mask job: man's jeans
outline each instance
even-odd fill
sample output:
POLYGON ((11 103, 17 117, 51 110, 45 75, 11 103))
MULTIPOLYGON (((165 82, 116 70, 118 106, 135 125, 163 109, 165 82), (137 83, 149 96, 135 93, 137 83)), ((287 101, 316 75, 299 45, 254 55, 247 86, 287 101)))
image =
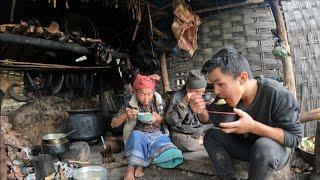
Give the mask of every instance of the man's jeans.
POLYGON ((220 178, 224 180, 239 179, 239 178, 234 168, 231 158, 238 159, 244 161, 249 161, 250 164, 249 169, 249 180, 263 180, 270 176, 272 171, 278 170, 282 168, 286 165, 289 160, 290 154, 290 149, 282 146, 273 140, 268 138, 262 137, 258 139, 254 142, 250 144, 245 138, 244 140, 243 135, 233 134, 228 134, 224 133, 219 129, 209 129, 206 133, 204 139, 204 144, 205 148, 209 155, 209 156, 213 163, 213 165, 220 178))

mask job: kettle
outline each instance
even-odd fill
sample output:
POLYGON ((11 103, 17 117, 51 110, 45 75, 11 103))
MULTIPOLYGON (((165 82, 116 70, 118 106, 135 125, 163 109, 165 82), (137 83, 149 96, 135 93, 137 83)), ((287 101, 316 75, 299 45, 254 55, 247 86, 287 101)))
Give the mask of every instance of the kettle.
POLYGON ((276 58, 281 59, 282 59, 288 56, 288 51, 286 49, 279 45, 277 45, 273 48, 272 53, 276 58))

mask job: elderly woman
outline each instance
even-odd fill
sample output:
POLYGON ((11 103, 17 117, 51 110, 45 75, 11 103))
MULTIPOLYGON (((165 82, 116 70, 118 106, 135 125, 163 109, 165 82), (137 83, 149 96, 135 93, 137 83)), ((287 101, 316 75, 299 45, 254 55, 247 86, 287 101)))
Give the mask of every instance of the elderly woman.
MULTIPOLYGON (((163 105, 161 96, 155 91, 156 82, 161 78, 157 75, 146 76, 138 74, 135 79, 133 84, 134 92, 128 103, 125 103, 118 113, 113 119, 111 125, 113 127, 118 127, 125 122, 123 136, 128 164, 127 172, 124 179, 127 180, 131 180, 144 175, 143 171, 143 167, 146 167, 152 163, 159 164, 161 160, 171 158, 182 156, 181 151, 176 148, 172 143, 168 135, 162 133, 161 129, 161 125, 164 121, 163 114, 163 105), (152 118, 150 122, 141 121, 143 120, 137 114, 142 112, 145 113, 152 113, 152 118), (178 155, 179 156, 172 156, 170 155, 178 155)), ((181 163, 183 158, 173 159, 173 164, 171 164, 167 167, 173 167, 181 163)))

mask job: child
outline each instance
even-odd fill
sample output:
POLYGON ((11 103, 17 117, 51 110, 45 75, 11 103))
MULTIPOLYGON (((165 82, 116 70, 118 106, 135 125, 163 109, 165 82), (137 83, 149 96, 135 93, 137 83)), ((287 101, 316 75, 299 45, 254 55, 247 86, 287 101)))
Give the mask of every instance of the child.
MULTIPOLYGON (((161 95, 156 92, 155 91, 156 82, 161 78, 157 75, 146 76, 138 74, 133 84, 134 93, 129 102, 124 105, 113 119, 111 125, 113 127, 117 127, 125 122, 123 133, 123 137, 128 164, 127 172, 124 179, 127 180, 133 180, 137 177, 140 177, 144 175, 143 171, 143 167, 148 167, 155 158, 159 157, 161 153, 170 150, 176 154, 180 152, 181 159, 173 159, 174 166, 179 165, 182 161, 182 156, 181 151, 176 148, 172 143, 168 135, 161 133, 161 125, 164 121, 163 114, 163 105, 161 95), (138 112, 146 112, 152 114, 152 121, 147 123, 141 121, 137 118, 138 112), (176 151, 172 151, 173 148, 176 151)), ((164 158, 168 160, 168 157, 164 158)))

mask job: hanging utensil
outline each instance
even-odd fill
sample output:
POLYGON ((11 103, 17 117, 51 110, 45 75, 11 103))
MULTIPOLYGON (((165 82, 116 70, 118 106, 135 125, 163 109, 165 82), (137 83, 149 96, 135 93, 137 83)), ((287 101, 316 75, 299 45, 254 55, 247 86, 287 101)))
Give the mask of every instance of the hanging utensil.
POLYGON ((106 150, 107 149, 103 136, 101 136, 101 139, 103 144, 103 148, 106 150))
POLYGON ((103 159, 103 163, 108 163, 113 162, 116 160, 112 157, 111 153, 111 149, 109 145, 108 144, 108 149, 107 147, 104 139, 102 135, 101 138, 103 144, 103 148, 104 148, 101 152, 102 157, 103 159))

